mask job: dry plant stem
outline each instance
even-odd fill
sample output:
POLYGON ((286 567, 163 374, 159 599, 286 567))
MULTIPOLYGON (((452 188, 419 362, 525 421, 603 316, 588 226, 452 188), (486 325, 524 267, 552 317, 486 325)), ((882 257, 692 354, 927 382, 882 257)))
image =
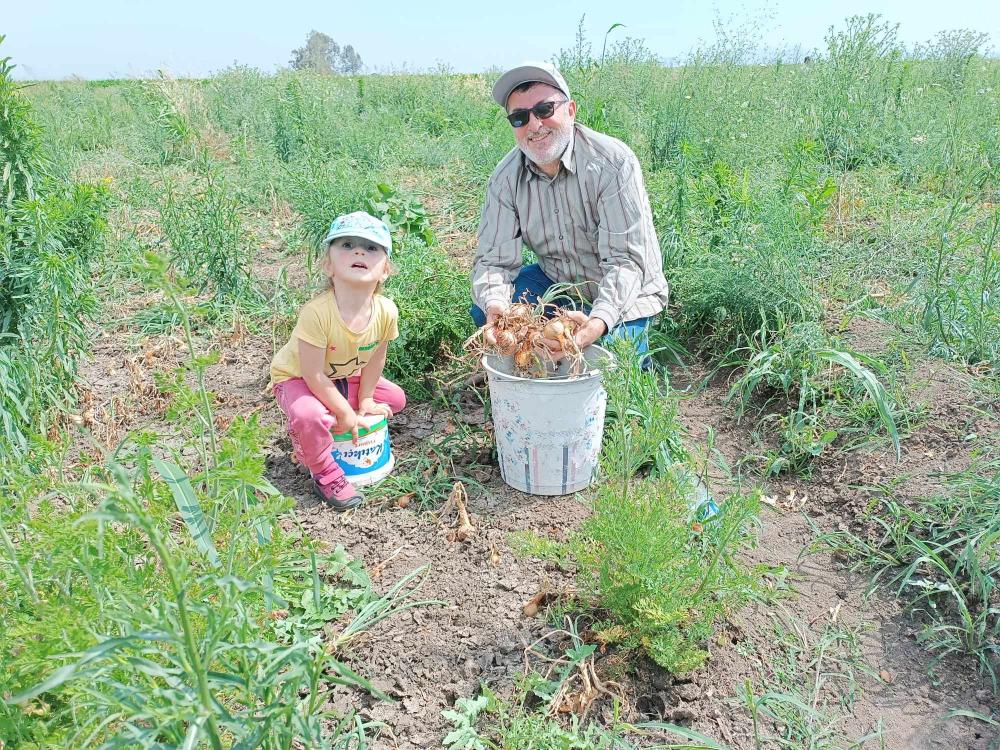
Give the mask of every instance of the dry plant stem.
POLYGON ((468 498, 464 485, 461 481, 455 481, 448 498, 437 515, 440 524, 443 529, 445 524, 440 520, 449 514, 454 507, 456 511, 457 519, 457 526, 447 534, 450 540, 462 542, 466 541, 475 533, 476 529, 472 524, 466 506, 468 498))
POLYGON ((403 549, 403 547, 399 547, 388 557, 374 566, 371 571, 370 577, 374 579, 380 576, 384 570, 385 566, 395 558, 403 549))
MULTIPOLYGON (((547 714, 550 718, 561 712, 572 712, 585 720, 594 702, 602 696, 625 703, 625 695, 620 685, 615 682, 604 683, 597 677, 594 656, 578 664, 578 670, 564 681, 550 703, 547 714), (582 686, 580 693, 575 698, 571 698, 573 686, 577 683, 582 686)), ((531 670, 529 654, 548 664, 542 679, 549 680, 557 669, 568 661, 562 657, 552 658, 536 650, 538 644, 555 636, 573 636, 567 630, 554 630, 542 636, 527 647, 524 652, 524 670, 527 675, 531 670)))
POLYGON ((458 513, 458 526, 455 532, 456 539, 461 542, 465 541, 475 533, 475 528, 472 524, 466 507, 467 501, 467 495, 464 486, 460 481, 455 481, 452 492, 455 496, 458 513))

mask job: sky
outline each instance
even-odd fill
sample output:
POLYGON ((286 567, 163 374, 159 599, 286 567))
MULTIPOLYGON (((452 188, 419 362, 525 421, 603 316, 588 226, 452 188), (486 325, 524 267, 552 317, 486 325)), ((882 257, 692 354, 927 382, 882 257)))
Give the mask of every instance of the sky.
POLYGON ((291 50, 302 45, 310 29, 322 31, 341 44, 353 44, 370 72, 447 68, 456 72, 478 72, 512 66, 525 59, 551 59, 560 49, 572 47, 581 15, 588 37, 598 54, 606 31, 615 23, 625 24, 609 35, 612 42, 626 36, 642 39, 651 51, 666 60, 681 59, 694 48, 716 40, 715 23, 744 31, 766 48, 797 47, 805 51, 820 48, 830 26, 842 27, 847 15, 877 13, 900 25, 899 38, 908 45, 930 40, 939 31, 965 28, 987 33, 995 54, 1000 47, 1000 2, 996 0, 840 0, 834 4, 796 0, 629 0, 482 3, 460 0, 426 3, 368 0, 317 2, 262 2, 258 0, 177 0, 153 2, 146 0, 0 0, 0 33, 7 37, 0 47, 0 57, 12 56, 17 78, 47 79, 145 76, 163 68, 176 76, 205 76, 239 62, 269 73, 288 64, 291 50))

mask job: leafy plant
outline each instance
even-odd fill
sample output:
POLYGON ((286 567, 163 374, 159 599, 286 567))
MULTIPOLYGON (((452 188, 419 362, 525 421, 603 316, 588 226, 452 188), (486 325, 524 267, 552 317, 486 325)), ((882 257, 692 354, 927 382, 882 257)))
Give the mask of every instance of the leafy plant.
POLYGON ((734 495, 726 499, 720 513, 702 522, 691 522, 688 480, 665 475, 656 480, 636 482, 626 492, 617 487, 598 490, 594 514, 582 523, 576 553, 579 563, 578 586, 593 597, 608 617, 595 627, 608 641, 621 643, 622 647, 643 650, 659 665, 673 672, 687 672, 701 665, 709 654, 704 649, 717 619, 746 599, 756 584, 754 574, 734 558, 737 550, 751 543, 750 526, 757 508, 756 498, 734 495))
MULTIPOLYGON (((1000 322, 1000 210, 995 208, 991 215, 977 221, 971 231, 962 226, 970 210, 959 197, 951 203, 934 242, 928 250, 928 265, 923 291, 922 324, 932 337, 931 351, 947 356, 957 356, 973 364, 984 362, 996 364, 1000 361, 1000 338, 996 335, 1000 322)), ((986 176, 980 172, 974 181, 982 184, 986 176)))
POLYGON ((368 201, 368 211, 383 220, 389 227, 391 231, 421 239, 427 246, 434 245, 434 238, 425 209, 419 201, 384 183, 378 183, 376 187, 377 195, 368 201))
POLYGON ((462 343, 475 329, 467 310, 470 303, 468 274, 458 268, 441 252, 427 246, 422 241, 404 238, 398 256, 398 273, 390 278, 385 287, 385 294, 397 303, 400 313, 400 337, 391 347, 386 369, 387 375, 418 397, 428 397, 431 392, 425 373, 447 364, 449 353, 459 352, 462 343))
POLYGON ((442 712, 443 717, 452 722, 454 729, 446 735, 443 741, 448 750, 485 750, 488 746, 476 730, 476 722, 479 716, 488 705, 489 699, 485 696, 479 696, 474 698, 461 698, 457 700, 455 706, 456 710, 446 710, 442 712))
POLYGON ((855 393, 842 397, 839 382, 844 376, 833 372, 833 366, 840 368, 875 405, 880 422, 887 432, 899 457, 900 451, 899 436, 893 412, 893 404, 871 367, 884 373, 885 368, 874 359, 833 347, 828 337, 819 325, 814 323, 786 323, 779 314, 776 328, 772 330, 763 325, 754 337, 750 345, 730 353, 726 364, 739 364, 741 372, 730 388, 728 400, 736 400, 736 416, 742 416, 755 395, 762 394, 768 399, 778 394, 798 405, 780 420, 779 428, 783 441, 779 454, 767 463, 767 473, 779 473, 786 470, 801 471, 836 438, 838 432, 822 425, 820 417, 828 412, 827 403, 846 397, 855 398, 855 393))

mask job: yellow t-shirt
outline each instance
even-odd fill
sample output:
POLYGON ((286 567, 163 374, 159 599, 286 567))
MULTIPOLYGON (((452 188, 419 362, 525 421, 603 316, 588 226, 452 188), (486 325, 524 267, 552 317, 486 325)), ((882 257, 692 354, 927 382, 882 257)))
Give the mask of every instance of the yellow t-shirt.
POLYGON ((360 332, 351 331, 343 322, 332 289, 321 294, 303 306, 290 339, 275 355, 271 364, 271 383, 276 384, 294 377, 302 377, 298 351, 299 340, 326 350, 325 365, 326 374, 333 379, 345 378, 357 374, 368 362, 379 345, 398 337, 398 309, 392 301, 378 294, 373 297, 371 316, 367 326, 360 332))

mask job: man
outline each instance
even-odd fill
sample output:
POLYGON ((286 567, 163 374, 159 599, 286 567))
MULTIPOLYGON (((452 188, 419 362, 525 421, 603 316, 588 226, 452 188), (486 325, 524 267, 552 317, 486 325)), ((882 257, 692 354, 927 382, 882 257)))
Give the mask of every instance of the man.
POLYGON ((579 324, 574 341, 582 349, 608 334, 635 338, 639 353, 647 352, 649 320, 667 306, 668 286, 662 268, 662 257, 638 160, 626 144, 574 122, 577 107, 561 74, 549 63, 528 62, 503 74, 492 88, 493 99, 507 111, 517 145, 497 166, 490 178, 482 212, 472 276, 473 316, 479 326, 492 321, 523 293, 533 302, 555 283, 578 284, 590 311, 572 313, 579 324), (522 268, 522 245, 527 245, 537 256, 539 262, 522 268))

